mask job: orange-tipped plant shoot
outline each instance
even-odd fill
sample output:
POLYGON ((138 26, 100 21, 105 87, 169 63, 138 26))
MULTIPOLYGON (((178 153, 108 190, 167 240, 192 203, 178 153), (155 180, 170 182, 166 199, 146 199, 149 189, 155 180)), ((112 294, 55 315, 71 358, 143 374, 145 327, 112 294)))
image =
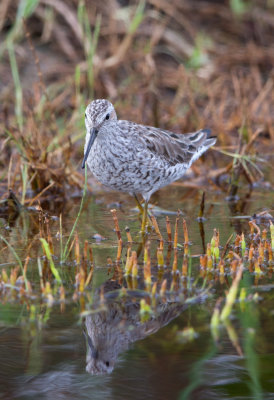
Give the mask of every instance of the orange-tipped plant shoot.
POLYGON ((114 222, 115 230, 118 240, 118 241, 122 240, 121 235, 121 233, 119 225, 117 216, 117 212, 116 209, 111 209, 113 210, 110 210, 112 214, 114 222))
POLYGON ((164 296, 166 291, 167 284, 167 280, 165 279, 162 283, 160 291, 160 296, 164 296))
POLYGON ((150 249, 150 241, 147 241, 145 246, 147 255, 145 264, 144 265, 144 277, 146 285, 151 285, 151 266, 150 249))
POLYGON ((119 239, 118 242, 117 255, 116 259, 116 263, 118 264, 120 263, 122 250, 123 244, 122 239, 119 239))
POLYGON ((163 249, 159 247, 157 249, 157 261, 158 267, 162 267, 164 266, 164 262, 163 249))
POLYGON ((174 249, 174 257, 173 261, 172 272, 175 273, 177 271, 178 267, 178 249, 176 246, 174 249))
POLYGON ((176 249, 178 244, 178 228, 179 218, 180 214, 179 216, 179 212, 178 210, 175 222, 175 226, 174 241, 174 249, 176 249))
POLYGON ((222 259, 220 259, 218 266, 219 271, 220 275, 224 275, 224 260, 222 259))
POLYGON ((204 269, 206 269, 207 263, 207 255, 201 255, 200 258, 200 267, 204 269))
POLYGON ((166 227, 168 239, 168 242, 172 242, 172 236, 171 227, 170 220, 168 216, 166 216, 166 227))
POLYGON ((136 251, 132 251, 132 275, 135 279, 138 275, 138 270, 137 255, 136 251))
POLYGON ((127 237, 127 240, 130 245, 133 243, 132 237, 130 231, 129 227, 126 227, 125 229, 127 237))
POLYGON ((186 256, 184 256, 182 267, 182 276, 185 277, 187 276, 188 272, 188 257, 186 256))
POLYGON ((150 217, 156 233, 159 237, 160 243, 160 248, 164 249, 163 248, 164 242, 163 243, 163 238, 159 229, 159 227, 156 219, 155 216, 151 215, 151 217, 150 217))

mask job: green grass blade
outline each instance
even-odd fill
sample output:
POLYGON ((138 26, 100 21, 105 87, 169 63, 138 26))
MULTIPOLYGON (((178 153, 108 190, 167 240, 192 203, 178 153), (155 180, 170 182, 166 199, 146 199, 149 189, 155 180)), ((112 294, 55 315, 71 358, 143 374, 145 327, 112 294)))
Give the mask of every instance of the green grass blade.
POLYGON ((17 261, 20 267, 23 277, 25 285, 25 288, 28 293, 28 289, 27 280, 23 266, 21 261, 18 255, 14 249, 2 235, 0 233, 0 238, 8 247, 12 253, 14 257, 17 261))
POLYGON ((146 3, 145 1, 140 1, 138 5, 134 16, 132 21, 131 21, 129 29, 129 32, 131 35, 134 34, 143 20, 144 16, 144 11, 146 3))
POLYGON ((44 250, 46 254, 46 256, 49 262, 51 271, 53 274, 55 278, 58 283, 59 284, 63 283, 62 282, 61 278, 57 269, 54 264, 51 253, 50 248, 48 243, 44 238, 40 238, 40 240, 42 243, 44 250))
POLYGON ((23 100, 22 89, 19 75, 18 68, 15 55, 14 48, 13 44, 11 40, 7 40, 7 47, 9 55, 11 70, 15 88, 15 112, 17 120, 17 121, 20 131, 22 131, 23 125, 23 100))
POLYGON ((28 18, 35 10, 38 5, 40 0, 21 0, 19 3, 18 9, 17 10, 16 23, 20 23, 18 22, 21 21, 22 18, 28 18))
POLYGON ((21 204, 24 205, 26 193, 27 188, 28 174, 28 168, 27 164, 23 163, 25 164, 21 165, 22 184, 22 189, 21 204))
POLYGON ((84 203, 85 198, 87 189, 87 164, 85 164, 85 180, 83 194, 81 201, 80 207, 78 213, 71 231, 68 239, 65 246, 64 252, 61 256, 61 262, 65 262, 69 254, 69 246, 71 242, 71 240, 77 225, 81 214, 84 203))

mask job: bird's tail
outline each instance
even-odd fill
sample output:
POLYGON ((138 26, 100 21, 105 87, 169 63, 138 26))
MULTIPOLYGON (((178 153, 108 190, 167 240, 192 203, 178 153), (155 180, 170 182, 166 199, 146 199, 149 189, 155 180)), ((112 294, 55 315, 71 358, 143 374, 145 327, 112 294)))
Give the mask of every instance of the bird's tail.
POLYGON ((189 146, 189 151, 191 148, 191 152, 193 152, 193 155, 191 159, 191 164, 201 156, 205 151, 216 143, 217 137, 215 136, 211 136, 211 130, 207 129, 203 129, 193 133, 191 133, 186 135, 190 145, 189 146))
POLYGON ((196 147, 205 146, 209 147, 215 144, 216 143, 217 137, 211 135, 211 130, 209 129, 202 129, 198 131, 193 133, 185 134, 186 138, 190 141, 192 145, 196 147))

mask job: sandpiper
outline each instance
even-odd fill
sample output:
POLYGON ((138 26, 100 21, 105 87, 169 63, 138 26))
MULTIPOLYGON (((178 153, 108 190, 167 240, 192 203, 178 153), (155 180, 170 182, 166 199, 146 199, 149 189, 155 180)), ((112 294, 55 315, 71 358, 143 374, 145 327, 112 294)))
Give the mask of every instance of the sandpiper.
POLYGON ((196 160, 210 147, 215 144, 216 138, 210 136, 210 130, 203 129, 193 133, 183 134, 176 134, 172 132, 154 127, 141 125, 127 120, 118 120, 114 107, 108 100, 102 99, 93 100, 87 107, 85 112, 86 138, 82 168, 84 168, 86 161, 89 168, 99 182, 113 189, 131 194, 138 201, 137 194, 141 194, 145 201, 145 205, 143 214, 142 231, 144 231, 147 217, 147 205, 152 194, 160 188, 169 184, 181 178, 192 164, 196 160))

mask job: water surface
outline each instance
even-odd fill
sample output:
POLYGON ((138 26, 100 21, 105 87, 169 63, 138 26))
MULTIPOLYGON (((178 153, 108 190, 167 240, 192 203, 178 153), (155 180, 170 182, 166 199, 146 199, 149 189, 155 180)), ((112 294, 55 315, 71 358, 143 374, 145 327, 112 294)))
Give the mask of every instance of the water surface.
MULTIPOLYGON (((3 299, 0 305, 0 391, 2 399, 142 399, 274 399, 274 369, 273 278, 271 270, 255 282, 255 277, 245 271, 241 284, 251 296, 258 292, 258 301, 246 302, 243 308, 237 306, 229 323, 221 328, 217 343, 213 338, 210 328, 210 322, 216 301, 229 287, 232 278, 227 277, 223 283, 216 281, 210 293, 204 294, 199 283, 195 292, 196 300, 185 304, 180 296, 169 298, 159 304, 157 316, 142 324, 140 320, 139 309, 132 298, 123 299, 107 296, 108 291, 112 292, 117 288, 108 275, 107 257, 116 260, 117 242, 110 208, 118 208, 118 216, 123 238, 126 238, 124 228, 129 225, 133 238, 137 235, 140 225, 133 200, 128 196, 110 192, 103 192, 88 198, 77 228, 81 244, 85 238, 92 244, 95 263, 93 286, 91 292, 98 298, 101 286, 105 285, 106 307, 91 315, 84 321, 79 319, 80 307, 79 300, 74 302, 70 296, 62 312, 59 304, 39 308, 40 324, 36 319, 30 321, 28 305, 3 299), (185 328, 189 328, 190 336, 184 339, 180 334, 185 328), (113 200, 121 202, 116 205, 113 200)), ((274 198, 270 191, 258 189, 249 195, 241 192, 239 202, 228 203, 222 193, 207 192, 203 225, 197 221, 202 191, 171 186, 160 191, 151 200, 160 209, 154 209, 161 232, 165 235, 165 218, 168 214, 173 226, 179 208, 187 222, 191 242, 192 266, 192 277, 199 277, 199 255, 204 252, 203 248, 211 239, 214 228, 219 228, 222 246, 232 233, 249 232, 248 220, 251 216, 272 207, 274 198)), ((36 219, 29 211, 25 211, 9 227, 3 222, 2 234, 23 254, 26 247, 39 231, 36 219)), ((79 208, 79 198, 75 197, 63 207, 63 234, 68 235, 79 208)), ((51 235, 59 234, 59 218, 51 218, 51 235)), ((33 259, 33 279, 38 281, 37 264, 33 259)), ((73 282, 68 271, 67 291, 73 290, 73 282)), ((179 243, 183 243, 183 232, 180 224, 179 243)), ((261 228, 268 227, 268 221, 260 220, 261 228)), ((59 217, 59 213, 51 211, 49 215, 59 217)), ((11 256, 2 263, 14 262, 11 256)), ((179 265, 183 255, 179 254, 179 265)))

